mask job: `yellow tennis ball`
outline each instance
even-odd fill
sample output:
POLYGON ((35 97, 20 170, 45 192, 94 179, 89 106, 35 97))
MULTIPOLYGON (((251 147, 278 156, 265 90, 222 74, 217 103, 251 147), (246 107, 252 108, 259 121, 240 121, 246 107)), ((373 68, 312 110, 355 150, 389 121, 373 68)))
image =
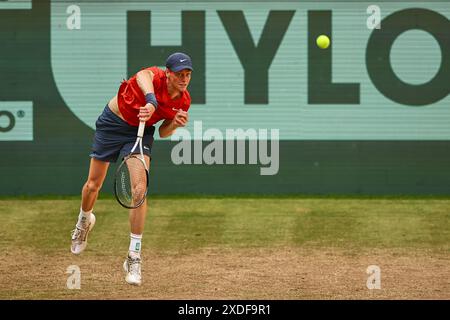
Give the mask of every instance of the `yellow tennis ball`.
POLYGON ((328 47, 330 44, 330 39, 325 35, 320 35, 316 40, 316 42, 319 48, 324 49, 328 48, 328 47))

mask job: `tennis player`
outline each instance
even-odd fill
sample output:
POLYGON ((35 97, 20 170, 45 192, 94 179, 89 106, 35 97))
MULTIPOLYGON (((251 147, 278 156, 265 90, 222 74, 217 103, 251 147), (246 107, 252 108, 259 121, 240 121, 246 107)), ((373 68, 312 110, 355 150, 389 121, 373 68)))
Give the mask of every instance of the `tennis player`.
MULTIPOLYGON (((82 189, 82 198, 80 211, 76 227, 72 233, 71 253, 79 254, 86 248, 88 236, 95 223, 93 208, 107 173, 110 162, 115 162, 131 152, 132 147, 136 139, 138 125, 141 120, 146 122, 143 140, 144 157, 148 168, 150 167, 151 150, 154 139, 155 124, 163 120, 159 128, 160 137, 170 137, 178 127, 186 126, 188 119, 188 111, 191 101, 190 95, 187 89, 191 79, 191 74, 193 70, 191 58, 183 53, 174 53, 167 58, 165 71, 155 66, 143 69, 128 80, 122 82, 116 96, 111 99, 97 120, 93 144, 88 178, 82 189)), ((130 284, 141 285, 141 243, 147 209, 147 200, 141 206, 135 209, 130 209, 129 219, 131 230, 129 251, 123 266, 126 274, 125 280, 130 284)))

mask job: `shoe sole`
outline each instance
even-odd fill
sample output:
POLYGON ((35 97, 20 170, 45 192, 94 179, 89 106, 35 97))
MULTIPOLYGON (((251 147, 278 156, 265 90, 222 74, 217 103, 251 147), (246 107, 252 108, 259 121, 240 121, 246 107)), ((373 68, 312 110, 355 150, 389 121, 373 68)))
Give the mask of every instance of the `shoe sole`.
POLYGON ((86 245, 84 249, 77 253, 72 250, 72 246, 71 249, 72 254, 76 255, 80 255, 85 249, 87 245, 88 237, 88 236, 90 232, 93 228, 95 224, 96 220, 95 216, 92 212, 91 215, 91 220, 88 231, 87 231, 86 235, 86 239, 85 241, 86 245))

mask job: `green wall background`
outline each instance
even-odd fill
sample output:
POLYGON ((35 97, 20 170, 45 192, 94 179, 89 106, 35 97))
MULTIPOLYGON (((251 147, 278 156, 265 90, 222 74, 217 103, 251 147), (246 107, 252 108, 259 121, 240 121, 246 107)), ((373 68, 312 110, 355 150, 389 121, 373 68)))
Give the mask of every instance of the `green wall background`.
MULTIPOLYGON (((450 99, 448 95, 435 103, 421 107, 398 104, 381 94, 372 83, 366 67, 366 44, 372 32, 365 26, 368 15, 365 10, 370 3, 361 1, 311 2, 297 1, 269 2, 265 1, 223 2, 214 1, 205 7, 205 2, 172 2, 170 6, 161 2, 77 1, 82 10, 82 30, 68 30, 65 26, 69 1, 0 1, 0 111, 9 110, 15 115, 16 123, 13 134, 0 132, 0 171, 0 195, 37 194, 78 194, 87 176, 94 120, 116 90, 119 82, 142 66, 163 64, 163 57, 182 42, 180 10, 205 11, 205 66, 196 69, 197 82, 192 93, 196 102, 191 108, 191 122, 202 119, 204 128, 280 128, 280 169, 276 176, 260 176, 260 165, 173 165, 169 155, 176 142, 158 139, 154 144, 150 192, 158 194, 181 193, 329 194, 450 194, 450 99), (244 74, 240 61, 217 14, 217 10, 243 10, 254 39, 260 37, 269 10, 290 10, 295 12, 269 70, 268 103, 245 103, 244 74), (308 10, 332 10, 332 36, 333 82, 360 84, 359 104, 308 104, 308 10), (151 27, 146 31, 151 36, 155 54, 148 59, 149 42, 134 50, 127 39, 126 10, 141 11, 154 10, 151 27), (151 29, 167 30, 167 37, 152 33, 151 29), (198 88, 202 76, 205 80, 204 96, 198 88)), ((407 82, 420 84, 432 78, 446 57, 436 41, 427 32, 415 30, 401 35, 395 43, 390 56, 395 72, 407 82)), ((430 3, 400 1, 396 3, 380 2, 382 18, 396 11, 411 8, 423 8, 436 11, 448 19, 450 15, 450 3, 442 1, 430 3)), ((450 91, 450 75, 445 72, 441 86, 450 91)), ((446 49, 450 48, 450 28, 440 30, 446 39, 446 49)), ((103 190, 111 193, 112 169, 103 190)), ((4 125, 6 117, 0 118, 0 126, 4 125)))

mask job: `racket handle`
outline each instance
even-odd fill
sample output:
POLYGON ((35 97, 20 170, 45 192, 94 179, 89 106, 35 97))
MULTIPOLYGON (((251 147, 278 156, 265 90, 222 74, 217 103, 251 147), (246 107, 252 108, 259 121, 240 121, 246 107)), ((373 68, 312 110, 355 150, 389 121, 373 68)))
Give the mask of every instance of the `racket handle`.
POLYGON ((138 132, 137 136, 141 138, 143 137, 145 127, 145 123, 146 122, 142 121, 139 123, 138 132))

